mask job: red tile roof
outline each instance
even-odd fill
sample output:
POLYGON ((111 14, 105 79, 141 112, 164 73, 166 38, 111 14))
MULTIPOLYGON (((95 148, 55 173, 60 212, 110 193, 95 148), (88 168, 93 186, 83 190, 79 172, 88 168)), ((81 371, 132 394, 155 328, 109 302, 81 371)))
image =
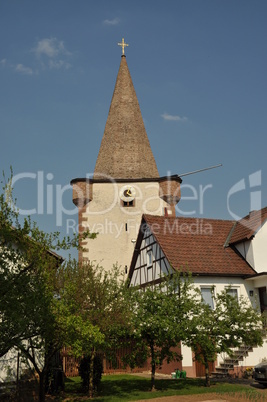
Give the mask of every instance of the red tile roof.
POLYGON ((160 245, 164 253, 172 267, 178 270, 180 269, 188 271, 193 274, 204 275, 246 276, 255 274, 255 272, 234 248, 230 247, 225 247, 225 243, 229 234, 235 223, 233 221, 201 218, 189 218, 179 217, 173 218, 148 215, 143 215, 143 222, 149 225, 151 231, 160 245))
POLYGON ((229 243, 231 244, 239 242, 244 240, 248 240, 255 235, 256 232, 267 219, 267 207, 257 211, 253 211, 236 223, 234 230, 231 237, 230 236, 229 243))

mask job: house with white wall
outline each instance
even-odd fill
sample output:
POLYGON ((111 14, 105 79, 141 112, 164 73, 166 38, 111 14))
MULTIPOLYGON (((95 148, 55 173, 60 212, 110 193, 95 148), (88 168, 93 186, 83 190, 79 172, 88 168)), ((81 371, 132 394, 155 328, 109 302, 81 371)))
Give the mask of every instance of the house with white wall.
MULTIPOLYGON (((267 269, 266 265, 267 257, 267 208, 252 212, 238 222, 227 220, 196 218, 143 215, 138 237, 130 268, 129 275, 130 286, 144 286, 161 281, 163 276, 174 271, 188 272, 192 274, 195 286, 200 289, 203 299, 213 307, 212 290, 218 293, 226 289, 238 298, 242 296, 248 300, 254 308, 259 308, 263 312, 267 307, 266 287, 267 283, 267 269)), ((263 358, 267 358, 267 344, 265 339, 263 346, 246 350, 232 368, 236 372, 255 365, 261 362, 263 358)), ((203 375, 203 369, 195 362, 191 349, 181 344, 183 358, 182 367, 189 376, 195 377, 203 375)), ((219 356, 213 368, 217 367, 218 373, 227 356, 219 356)), ((168 368, 167 366, 163 368, 167 374, 168 368)))

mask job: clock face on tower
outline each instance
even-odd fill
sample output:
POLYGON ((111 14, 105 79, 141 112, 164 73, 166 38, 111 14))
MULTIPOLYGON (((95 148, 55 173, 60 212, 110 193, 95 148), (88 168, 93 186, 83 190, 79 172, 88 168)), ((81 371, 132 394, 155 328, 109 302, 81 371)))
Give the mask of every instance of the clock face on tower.
POLYGON ((120 199, 125 202, 130 202, 134 200, 136 195, 136 192, 134 187, 127 185, 123 187, 122 187, 120 191, 120 199))

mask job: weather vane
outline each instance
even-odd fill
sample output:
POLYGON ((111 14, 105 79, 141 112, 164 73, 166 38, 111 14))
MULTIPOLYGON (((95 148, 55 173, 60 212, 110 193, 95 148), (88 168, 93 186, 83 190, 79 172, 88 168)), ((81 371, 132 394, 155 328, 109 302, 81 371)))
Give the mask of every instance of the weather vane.
POLYGON ((118 43, 118 45, 122 47, 122 55, 125 55, 125 50, 124 52, 125 47, 130 46, 124 42, 124 38, 122 38, 122 42, 118 43))

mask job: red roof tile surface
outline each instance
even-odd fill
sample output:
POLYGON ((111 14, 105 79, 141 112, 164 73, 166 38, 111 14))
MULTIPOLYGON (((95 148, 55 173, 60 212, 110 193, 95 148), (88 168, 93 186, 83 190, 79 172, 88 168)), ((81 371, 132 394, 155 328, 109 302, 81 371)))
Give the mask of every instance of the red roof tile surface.
POLYGON ((250 239, 261 226, 263 222, 267 220, 267 207, 257 211, 253 211, 249 213, 246 217, 237 222, 232 235, 230 239, 229 240, 230 244, 236 243, 241 241, 250 239))
POLYGON ((173 218, 158 216, 144 215, 143 219, 149 226, 151 231, 160 245, 164 253, 172 267, 177 270, 189 271, 193 274, 206 275, 222 275, 243 276, 256 274, 255 272, 234 248, 224 246, 228 236, 235 223, 233 221, 199 218, 189 218, 179 217, 173 218))

